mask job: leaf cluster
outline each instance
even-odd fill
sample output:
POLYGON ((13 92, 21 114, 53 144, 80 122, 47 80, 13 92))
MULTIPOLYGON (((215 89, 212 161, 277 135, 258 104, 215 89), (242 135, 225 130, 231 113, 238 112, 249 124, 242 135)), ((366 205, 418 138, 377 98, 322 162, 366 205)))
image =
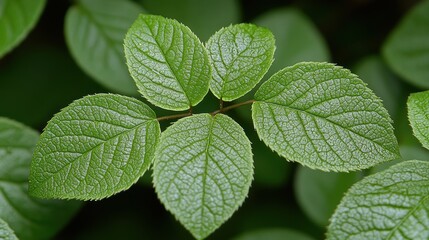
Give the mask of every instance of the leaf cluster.
MULTIPOLYGON (((139 92, 147 101, 163 110, 160 117, 143 101, 117 94, 97 94, 78 99, 55 115, 39 138, 38 133, 12 120, 0 118, 0 239, 45 239, 54 235, 79 208, 80 204, 74 201, 42 200, 28 196, 27 188, 33 196, 44 198, 99 200, 128 189, 144 175, 146 182, 149 169, 153 171, 153 185, 160 201, 198 240, 207 237, 232 216, 243 203, 253 182, 267 181, 268 185, 284 181, 286 163, 252 162, 259 158, 277 158, 299 163, 294 180, 294 190, 300 207, 313 222, 322 227, 328 226, 326 237, 330 239, 425 239, 429 238, 427 162, 413 159, 427 159, 429 143, 429 92, 411 93, 406 104, 409 112, 401 111, 401 99, 407 96, 404 81, 420 88, 427 88, 429 1, 423 1, 407 14, 382 45, 382 58, 370 57, 361 62, 353 72, 331 63, 301 61, 329 61, 329 54, 321 36, 297 9, 286 9, 274 11, 255 20, 255 24, 236 24, 225 27, 212 34, 217 28, 239 20, 235 1, 223 0, 199 3, 195 0, 142 0, 141 4, 147 11, 180 19, 185 25, 172 19, 146 14, 139 4, 129 1, 77 0, 67 12, 64 27, 67 46, 73 59, 85 73, 105 87, 119 93, 134 96, 139 92), (251 121, 256 131, 244 130, 229 112, 234 109, 241 116, 251 121), (212 16, 220 6, 224 16, 209 24, 202 16, 212 16), (208 113, 200 111, 202 105, 209 101, 220 107, 208 113), (176 121, 164 130, 160 122, 176 121), (388 111, 395 121, 397 141, 388 111), (371 89, 383 99, 386 109, 371 89), (246 109, 243 105, 252 105, 250 115, 246 109), (172 115, 162 115, 169 111, 181 111, 172 115), (169 9, 161 7, 168 2, 169 9)), ((0 58, 21 42, 35 24, 45 5, 45 0, 0 0, 0 58)), ((35 71, 34 84, 39 85, 39 66, 52 66, 60 60, 64 66, 73 63, 58 52, 47 61, 34 61, 53 49, 45 47, 22 63, 18 73, 28 76, 35 71)), ((249 232, 238 239, 309 239, 305 235, 286 229, 267 229, 249 232)), ((57 103, 49 101, 34 109, 23 97, 22 104, 36 113, 29 121, 36 122, 57 103)), ((20 86, 21 82, 15 81, 0 88, 1 96, 14 96, 13 85, 20 86)), ((44 80, 47 93, 62 95, 49 80, 44 80)), ((75 70, 56 68, 48 73, 59 72, 67 78, 85 80, 65 73, 75 70)), ((27 85, 28 91, 21 92, 29 99, 42 95, 27 85)), ((0 109, 13 108, 17 105, 2 103, 0 109)), ((13 75, 13 69, 2 73, 2 78, 13 75)))
POLYGON ((96 94, 77 100, 65 108, 50 121, 41 136, 35 150, 30 173, 30 193, 36 197, 49 198, 95 200, 104 198, 129 188, 152 166, 154 186, 160 200, 197 239, 205 238, 226 221, 243 202, 247 195, 253 178, 253 162, 250 142, 241 126, 224 113, 234 108, 252 103, 252 118, 257 134, 270 148, 289 161, 295 161, 315 169, 346 172, 370 167, 382 162, 398 158, 399 152, 390 117, 377 96, 354 74, 348 70, 330 63, 318 62, 303 62, 280 70, 263 83, 255 93, 254 99, 226 106, 227 102, 238 99, 250 91, 261 81, 273 62, 275 47, 274 35, 266 28, 250 24, 236 24, 218 30, 204 45, 188 27, 175 20, 153 15, 140 15, 127 32, 124 42, 124 51, 130 73, 140 93, 153 105, 167 110, 187 112, 169 116, 158 117, 145 103, 133 98, 112 94, 96 94), (207 94, 210 90, 219 100, 219 109, 209 113, 194 114, 192 110, 207 94), (161 133, 159 121, 182 118, 174 123, 161 133))

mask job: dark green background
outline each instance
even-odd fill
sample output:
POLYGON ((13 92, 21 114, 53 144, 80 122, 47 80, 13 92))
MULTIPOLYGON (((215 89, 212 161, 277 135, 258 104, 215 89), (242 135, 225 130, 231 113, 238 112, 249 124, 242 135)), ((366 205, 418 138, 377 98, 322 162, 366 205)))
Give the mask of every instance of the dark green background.
MULTIPOLYGON (((68 1, 49 0, 41 18, 36 27, 20 45, 0 60, 0 115, 19 121, 41 131, 48 121, 54 114, 74 100, 86 95, 108 91, 82 72, 71 57, 64 40, 64 17, 67 10, 74 2, 68 1)), ((382 45, 388 35, 408 10, 420 1, 401 0, 393 1, 360 0, 327 1, 305 0, 290 1, 270 0, 243 0, 238 3, 241 18, 239 22, 249 22, 264 13, 281 7, 294 7, 302 11, 315 25, 326 41, 331 55, 331 61, 345 67, 352 69, 365 57, 379 54, 382 45)), ((150 183, 150 173, 146 173, 141 184, 137 184, 127 191, 101 201, 88 202, 64 230, 58 234, 57 239, 191 239, 191 236, 160 203, 150 183)), ((316 239, 324 238, 325 228, 313 223, 304 213, 296 202, 293 179, 297 166, 279 158, 267 148, 261 148, 261 144, 254 143, 256 179, 252 185, 249 196, 239 210, 208 239, 228 239, 250 230, 268 227, 289 228, 304 232, 316 239)), ((399 143, 416 143, 410 133, 404 113, 407 93, 417 91, 417 89, 402 82, 400 88, 405 90, 398 97, 402 102, 392 119, 396 121, 399 143)), ((239 114, 231 113, 248 131, 252 130, 252 125, 239 114)), ((247 134, 253 143, 259 141, 254 133, 247 134)))

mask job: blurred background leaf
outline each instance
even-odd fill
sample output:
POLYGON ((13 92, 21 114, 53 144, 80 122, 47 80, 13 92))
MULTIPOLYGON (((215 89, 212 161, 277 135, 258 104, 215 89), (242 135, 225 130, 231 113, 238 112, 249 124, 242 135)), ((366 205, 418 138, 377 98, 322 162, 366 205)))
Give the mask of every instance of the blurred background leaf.
POLYGON ((292 66, 296 63, 304 61, 330 61, 330 55, 328 47, 324 39, 315 26, 308 17, 299 10, 294 8, 284 8, 282 9, 277 9, 261 15, 253 21, 255 24, 266 27, 272 31, 276 39, 276 51, 274 57, 274 62, 266 76, 267 78, 276 72, 288 66, 292 66))
POLYGON ((245 233, 234 239, 235 240, 284 240, 288 239, 299 240, 309 240, 314 239, 302 233, 293 230, 285 229, 263 229, 259 230, 256 230, 245 233))
MULTIPOLYGON (((175 18, 189 26, 204 42, 216 31, 232 23, 249 22, 261 24, 271 29, 276 36, 277 49, 274 63, 265 79, 278 70, 296 61, 307 60, 330 61, 354 70, 382 99, 395 121, 395 127, 403 158, 415 158, 426 160, 427 150, 423 150, 412 134, 406 114, 405 101, 409 93, 421 90, 401 80, 399 84, 399 91, 395 86, 404 76, 398 76, 389 70, 390 66, 378 57, 387 37, 410 9, 425 0, 400 0, 389 3, 389 11, 386 11, 386 2, 363 0, 329 1, 303 0, 290 1, 272 0, 263 1, 247 0, 133 0, 133 6, 139 5, 148 12, 175 18)), ((75 100, 89 94, 118 90, 113 88, 105 89, 85 74, 76 64, 66 43, 64 21, 67 12, 87 2, 100 3, 100 11, 108 8, 106 1, 85 0, 61 1, 49 0, 36 26, 14 50, 0 59, 0 114, 18 120, 41 130, 52 115, 75 100)), ((323 239, 326 227, 314 222, 304 210, 296 195, 298 166, 280 158, 257 139, 250 118, 250 106, 244 106, 237 112, 227 112, 235 119, 239 120, 253 144, 255 168, 255 179, 248 197, 240 209, 208 239, 229 239, 254 230, 273 229, 285 229, 301 232, 315 239, 323 239)), ((150 174, 145 174, 144 184, 139 184, 124 192, 102 201, 88 202, 74 219, 55 239, 192 239, 191 235, 166 211, 157 198, 152 187, 150 174)), ((207 98, 193 109, 195 113, 215 111, 220 104, 210 93, 207 98)), ((155 108, 158 116, 164 116, 172 113, 155 108)), ((0 9, 4 9, 5 3, 19 0, 0 0, 0 9)), ((114 18, 102 22, 114 27, 114 18)), ((164 130, 171 122, 165 121, 160 123, 164 130)), ((118 61, 111 69, 123 69, 118 61)), ((373 173, 381 165, 364 173, 373 173)), ((124 2, 128 5, 128 0, 118 0, 114 3, 124 2)), ((85 36, 77 32, 76 38, 85 36)), ((0 22, 5 16, 0 13, 0 22)), ((105 75, 110 69, 103 69, 105 75)), ((5 36, 0 33, 0 40, 5 36)), ((122 39, 120 45, 122 52, 122 39)))
POLYGON ((299 166, 295 176, 295 195, 300 206, 310 219, 321 227, 324 227, 328 225, 330 216, 333 214, 336 207, 340 202, 344 194, 352 185, 363 177, 361 172, 340 173, 330 172, 324 172, 319 170, 315 170, 305 167, 299 166))
POLYGON ((44 0, 1 0, 0 3, 0 58, 15 47, 17 45, 26 37, 29 32, 36 24, 44 8, 46 1, 44 0))
MULTIPOLYGON (((255 24, 266 27, 274 33, 276 48, 274 56, 274 61, 264 78, 254 89, 238 100, 241 101, 253 99, 254 94, 261 84, 279 70, 299 62, 306 61, 329 61, 330 57, 329 50, 325 41, 313 23, 300 11, 294 8, 281 8, 263 14, 257 18, 253 20, 255 24)), ((246 113, 246 110, 238 109, 240 116, 247 120, 250 120, 251 115, 246 113)))
POLYGON ((186 25, 204 42, 208 40, 211 35, 221 28, 240 21, 240 6, 238 0, 161 0, 138 0, 149 13, 154 14, 161 15, 165 17, 173 18, 186 25))
POLYGON ((398 109, 405 94, 402 91, 403 86, 402 85, 399 78, 394 75, 391 71, 385 64, 381 58, 377 56, 370 56, 363 59, 357 63, 353 69, 353 72, 358 75, 360 79, 361 79, 368 84, 368 87, 372 89, 376 95, 382 99, 384 105, 388 111, 392 118, 396 120, 398 113, 398 109))
POLYGON ((39 138, 39 133, 17 122, 6 118, 0 117, 0 218, 7 222, 10 227, 20 239, 48 239, 55 235, 58 231, 64 227, 81 206, 81 202, 73 201, 45 200, 34 198, 28 195, 28 182, 29 168, 33 150, 39 138))
POLYGON ((387 62, 392 69, 410 83, 422 88, 429 89, 429 80, 428 82, 429 71, 429 1, 425 0, 407 13, 390 35, 383 46, 383 54, 387 62))
POLYGON ((62 108, 66 106, 74 100, 88 94, 105 91, 83 74, 76 66, 69 56, 56 47, 43 44, 38 44, 32 47, 18 49, 15 54, 6 60, 4 64, 0 64, 0 116, 6 116, 38 129, 42 128, 52 116, 62 108))
POLYGON ((67 13, 65 23, 65 35, 70 52, 76 61, 83 70, 101 84, 105 86, 112 91, 129 95, 137 95, 137 88, 128 71, 125 61, 123 46, 123 42, 124 36, 128 29, 137 17, 143 10, 137 4, 124 0, 78 0, 76 5, 72 6, 67 13))

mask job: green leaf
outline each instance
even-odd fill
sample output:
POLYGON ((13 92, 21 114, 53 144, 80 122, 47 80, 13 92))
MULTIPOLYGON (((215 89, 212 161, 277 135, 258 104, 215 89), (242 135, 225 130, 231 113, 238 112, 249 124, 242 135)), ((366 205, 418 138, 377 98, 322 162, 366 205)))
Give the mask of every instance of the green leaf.
POLYGON ((35 25, 40 16, 45 5, 46 0, 1 0, 0 3, 0 58, 19 44, 27 35, 30 31, 35 25))
POLYGON ((204 42, 216 31, 222 27, 238 22, 240 18, 240 5, 238 0, 181 0, 179 1, 175 0, 139 0, 146 10, 152 13, 175 19, 190 27, 204 42))
POLYGON ((135 84, 129 74, 125 61, 123 49, 123 40, 128 29, 138 15, 143 11, 137 4, 124 0, 78 0, 76 5, 70 8, 67 13, 65 21, 65 33, 67 44, 72 55, 81 68, 89 75, 102 85, 112 90, 126 94, 132 95, 136 95, 137 91, 135 84))
POLYGON ((0 117, 0 218, 6 221, 20 239, 49 239, 63 227, 80 207, 80 203, 72 201, 50 201, 35 199, 28 196, 27 190, 28 186, 27 181, 33 149, 39 137, 37 132, 23 125, 11 120, 0 117))
POLYGON ((296 174, 294 184, 295 195, 301 208, 312 221, 322 227, 328 226, 330 216, 334 213, 336 207, 340 202, 347 189, 360 179, 361 173, 359 172, 345 173, 329 173, 311 169, 301 166, 300 166, 296 174))
POLYGON ((399 163, 403 162, 407 160, 423 160, 428 161, 429 159, 429 151, 419 145, 400 145, 400 151, 401 157, 402 158, 391 161, 380 164, 375 166, 370 169, 367 173, 372 174, 385 170, 390 167, 399 163))
POLYGON ((156 145, 160 134, 159 124, 153 111, 145 104, 135 99, 118 95, 104 94, 88 96, 74 102, 64 109, 49 122, 36 147, 31 167, 30 182, 30 193, 35 196, 45 198, 57 198, 66 199, 70 198, 86 200, 104 198, 127 189, 138 180, 149 167, 152 162, 156 145))
POLYGON ((18 240, 18 239, 14 233, 12 229, 10 229, 10 228, 6 222, 4 222, 0 217, 0 239, 7 240, 18 240))
POLYGON ((272 149, 288 160, 298 162, 306 166, 327 171, 348 171, 368 168, 382 162, 394 159, 399 157, 398 146, 387 110, 382 106, 381 102, 365 84, 355 75, 348 70, 329 63, 304 62, 284 69, 274 75, 262 85, 255 95, 256 100, 252 107, 252 116, 255 127, 261 139, 272 149))
POLYGON ((415 160, 398 164, 382 172, 369 176, 352 186, 342 200, 331 220, 327 234, 327 239, 429 239, 429 200, 429 180, 428 176, 429 168, 429 163, 415 160))
POLYGON ((411 124, 414 134, 426 149, 429 149, 429 90, 424 92, 414 93, 409 96, 407 103, 409 120, 411 124))
POLYGON ((179 120, 163 132, 159 145, 156 151, 154 165, 154 185, 160 199, 167 209, 172 212, 181 223, 198 239, 204 239, 226 221, 237 209, 241 205, 248 193, 253 174, 253 164, 250 143, 240 125, 227 116, 222 114, 212 116, 208 114, 199 114, 179 120))
POLYGON ((383 54, 389 65, 394 71, 410 83, 423 88, 429 88, 429 82, 427 78, 429 75, 429 27, 429 1, 423 1, 405 16, 388 38, 383 47, 383 54))
MULTIPOLYGON (((274 55, 274 61, 264 78, 261 82, 263 82, 275 73, 287 66, 291 66, 302 61, 329 61, 330 57, 329 50, 326 43, 316 27, 307 16, 297 9, 291 8, 283 8, 265 13, 257 18, 253 21, 256 25, 265 27, 272 31, 276 40, 276 49, 274 55)), ((251 115, 242 108, 238 108, 237 111, 243 118, 251 120, 251 115)), ((256 88, 253 89, 253 90, 240 99, 247 100, 253 99, 256 88)))
POLYGON ((295 240, 310 240, 314 239, 300 232, 294 231, 296 230, 284 229, 278 229, 274 228, 272 229, 264 229, 256 230, 249 232, 243 234, 236 238, 233 239, 236 240, 288 240, 286 239, 295 240))
POLYGON ((274 57, 275 60, 267 74, 269 76, 282 69, 286 66, 290 66, 303 61, 329 61, 330 57, 329 50, 326 43, 316 27, 307 16, 297 9, 291 8, 284 8, 268 12, 257 18, 252 22, 260 26, 266 27, 272 31, 276 39, 277 48, 274 57))
POLYGON ((211 69, 207 52, 201 42, 189 28, 174 20, 152 15, 140 15, 130 28, 125 39, 125 54, 130 72, 136 83, 139 90, 148 101, 159 107, 169 110, 185 110, 199 103, 204 97, 207 94, 211 77, 211 69))
POLYGON ((207 42, 207 47, 213 68, 213 77, 209 87, 216 97, 222 100, 229 101, 235 100, 250 91, 262 78, 268 70, 272 62, 275 49, 275 40, 273 34, 267 29, 251 24, 237 24, 222 29, 215 33, 207 42))

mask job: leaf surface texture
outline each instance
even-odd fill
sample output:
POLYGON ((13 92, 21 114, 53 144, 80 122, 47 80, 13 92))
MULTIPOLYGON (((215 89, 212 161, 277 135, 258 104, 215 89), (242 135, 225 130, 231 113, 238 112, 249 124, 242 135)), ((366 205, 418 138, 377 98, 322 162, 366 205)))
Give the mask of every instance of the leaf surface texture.
MULTIPOLYGON (((33 150, 39 138, 39 134, 35 131, 15 121, 0 117, 0 219, 3 219, 12 228, 19 239, 48 239, 53 237, 71 218, 80 206, 80 202, 70 201, 62 201, 42 200, 30 197, 28 194, 28 178, 33 150)), ((2 238, 0 233, 0 240, 2 238)))
POLYGON ((242 203, 247 195, 253 175, 253 164, 250 143, 241 127, 228 116, 221 114, 213 116, 206 114, 199 114, 179 120, 171 126, 162 134, 159 146, 156 152, 156 158, 154 164, 154 183, 158 196, 168 210, 172 212, 181 223, 198 239, 203 239, 213 232, 233 214, 242 203))
POLYGON ((154 112, 145 104, 135 99, 118 95, 106 94, 99 94, 85 97, 74 102, 64 109, 51 120, 42 134, 35 151, 31 168, 30 183, 30 193, 36 196, 44 198, 70 198, 86 200, 104 198, 127 189, 139 179, 152 163, 154 151, 160 134, 160 128, 154 112))
POLYGON ((207 51, 200 41, 190 29, 177 21, 159 16, 149 15, 140 15, 130 28, 125 39, 125 54, 130 72, 136 83, 139 90, 148 101, 157 106, 169 110, 185 110, 199 103, 207 93, 211 76, 211 68, 209 62, 207 51))
POLYGON ((348 191, 331 219, 331 223, 328 228, 327 239, 429 239, 429 181, 428 177, 429 167, 429 163, 421 161, 412 160, 398 164, 386 170, 367 177, 363 180, 357 183, 348 191))
POLYGON ((390 117, 377 96, 355 75, 348 70, 329 63, 304 62, 284 69, 274 75, 262 85, 255 95, 256 102, 252 105, 252 116, 255 127, 261 139, 272 149, 288 160, 298 162, 306 166, 327 171, 349 171, 368 168, 382 162, 394 159, 400 156, 397 141, 394 135, 390 117))
POLYGON ((14 233, 12 229, 10 229, 10 228, 6 222, 4 222, 0 217, 0 239, 7 240, 16 240, 18 239, 14 233))

